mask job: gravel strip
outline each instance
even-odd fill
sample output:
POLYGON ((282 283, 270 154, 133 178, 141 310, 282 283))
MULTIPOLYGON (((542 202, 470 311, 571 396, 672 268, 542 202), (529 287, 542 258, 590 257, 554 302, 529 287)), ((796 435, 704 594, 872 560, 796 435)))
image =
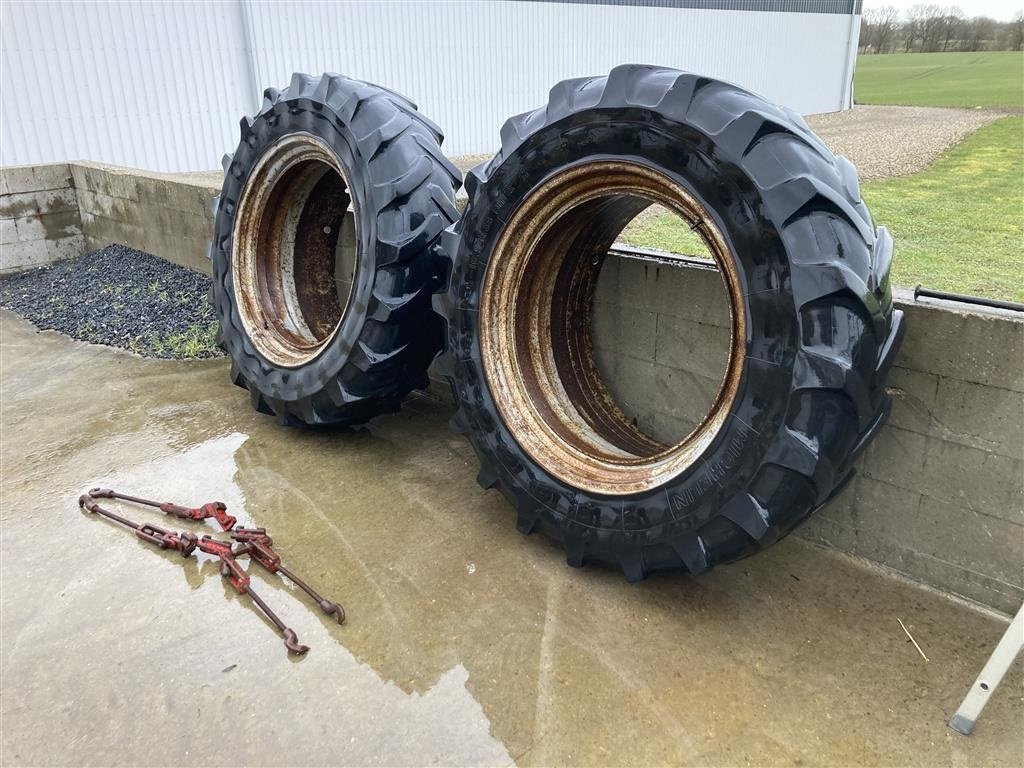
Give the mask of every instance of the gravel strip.
POLYGON ((945 151, 979 128, 1007 114, 1000 110, 894 106, 857 105, 852 110, 807 117, 810 126, 834 152, 845 156, 856 166, 862 182, 879 180, 916 173, 930 166, 945 151))
POLYGON ((181 359, 213 357, 222 355, 214 341, 218 321, 207 298, 212 281, 207 276, 122 245, 112 245, 77 258, 0 278, 0 305, 28 319, 41 329, 52 329, 83 341, 119 347, 150 357, 181 359))
MULTIPOLYGON (((477 154, 473 155, 468 155, 458 156, 450 158, 453 164, 464 174, 477 165, 490 159, 493 156, 490 154, 477 154)), ((497 133, 495 138, 497 142, 497 133)))
MULTIPOLYGON (((1001 110, 890 106, 856 105, 852 110, 809 116, 807 122, 833 151, 846 157, 857 167, 861 182, 873 181, 915 173, 928 167, 945 151, 979 128, 1007 114, 1001 110)), ((453 162, 463 173, 491 155, 468 155, 452 158, 453 162)))

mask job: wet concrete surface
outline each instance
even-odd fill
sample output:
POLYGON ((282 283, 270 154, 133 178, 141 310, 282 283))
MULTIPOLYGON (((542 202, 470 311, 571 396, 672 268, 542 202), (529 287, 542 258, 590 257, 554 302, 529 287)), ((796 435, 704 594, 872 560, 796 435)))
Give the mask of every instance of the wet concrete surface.
MULTIPOLYGON (((1023 762, 1021 664, 1016 665, 969 739, 952 733, 944 725, 1005 628, 999 618, 792 538, 754 558, 696 579, 670 574, 631 586, 613 571, 568 569, 556 545, 515 532, 512 511, 498 494, 477 488, 475 459, 465 439, 448 434, 446 406, 424 398, 358 432, 288 430, 251 411, 245 393, 228 383, 226 360, 183 362, 148 360, 43 332, 6 312, 1 314, 2 627, 0 703, 3 765, 426 765, 1017 765, 1023 762), (314 610, 294 586, 256 571, 253 584, 313 650, 296 660, 248 601, 223 584, 212 561, 188 562, 152 549, 112 524, 80 512, 75 498, 89 486, 109 485, 143 495, 188 503, 221 498, 242 523, 267 526, 294 571, 345 604, 349 619, 342 627, 314 610), (901 618, 929 657, 925 662, 900 628, 901 618)), ((135 519, 204 531, 137 508, 123 507, 135 519)))

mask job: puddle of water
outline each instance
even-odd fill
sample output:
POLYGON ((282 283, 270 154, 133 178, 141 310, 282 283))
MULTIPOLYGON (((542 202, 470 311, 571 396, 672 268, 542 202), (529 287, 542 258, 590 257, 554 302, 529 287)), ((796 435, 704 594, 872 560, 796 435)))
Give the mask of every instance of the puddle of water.
MULTIPOLYGON (((77 496, 89 487, 107 486, 139 496, 189 505, 223 500, 242 525, 267 526, 287 564, 316 588, 363 613, 357 596, 325 576, 339 557, 305 558, 303 542, 318 537, 305 516, 292 514, 305 501, 289 480, 280 493, 260 486, 259 462, 277 463, 288 432, 249 412, 244 398, 211 366, 168 365, 120 355, 50 336, 42 338, 5 317, 2 453, 2 642, 0 648, 2 739, 5 763, 254 764, 265 763, 418 765, 428 763, 503 765, 512 761, 467 685, 469 671, 454 658, 422 688, 403 688, 354 656, 344 644, 358 621, 340 627, 287 580, 251 567, 253 587, 312 650, 304 658, 289 657, 278 635, 247 597, 238 595, 219 575, 215 560, 205 555, 186 559, 141 543, 126 529, 77 509, 77 496), (101 363, 104 387, 82 388, 81 372, 101 363), (239 429, 235 417, 256 427, 239 429), (46 387, 31 385, 41 375, 46 387)), ((104 505, 131 519, 170 528, 223 536, 213 523, 189 523, 134 504, 104 499, 104 505)))

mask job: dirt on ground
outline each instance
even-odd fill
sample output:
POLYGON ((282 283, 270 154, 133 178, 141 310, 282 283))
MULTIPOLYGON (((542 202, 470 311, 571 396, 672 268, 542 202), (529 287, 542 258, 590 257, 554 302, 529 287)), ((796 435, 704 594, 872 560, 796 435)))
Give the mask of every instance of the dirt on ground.
MULTIPOLYGON (((1004 111, 992 109, 970 109, 894 106, 856 105, 851 110, 810 116, 806 119, 811 127, 835 153, 844 155, 857 167, 861 183, 916 173, 928 167, 945 151, 979 128, 1005 115, 1004 111)), ((453 157, 452 162, 464 173, 491 156, 486 154, 453 157)), ((495 131, 495 143, 499 139, 495 131)))

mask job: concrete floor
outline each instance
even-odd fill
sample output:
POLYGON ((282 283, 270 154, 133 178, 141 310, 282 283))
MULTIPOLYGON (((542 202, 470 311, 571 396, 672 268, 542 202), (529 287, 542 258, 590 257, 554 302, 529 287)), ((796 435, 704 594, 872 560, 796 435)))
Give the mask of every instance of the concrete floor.
MULTIPOLYGON (((446 432, 446 407, 424 398, 364 431, 311 433, 284 429, 251 411, 245 394, 228 383, 225 360, 184 363, 147 360, 43 333, 6 312, 2 313, 2 640, 0 644, 2 764, 132 765, 325 764, 580 765, 1015 765, 1024 761, 1020 664, 999 691, 970 739, 949 732, 944 725, 1005 627, 999 619, 791 537, 762 555, 697 579, 668 575, 630 586, 616 572, 568 569, 555 545, 516 533, 505 501, 475 486, 476 464, 467 442, 446 432), (350 620, 341 628, 310 609, 295 588, 257 572, 253 583, 313 650, 293 659, 256 611, 222 583, 212 561, 197 563, 151 549, 116 527, 77 510, 77 494, 98 483, 184 503, 222 498, 242 522, 267 526, 295 570, 345 604, 350 620), (930 659, 923 661, 896 620, 903 619, 930 659)), ((136 508, 134 518, 169 523, 136 508)))

